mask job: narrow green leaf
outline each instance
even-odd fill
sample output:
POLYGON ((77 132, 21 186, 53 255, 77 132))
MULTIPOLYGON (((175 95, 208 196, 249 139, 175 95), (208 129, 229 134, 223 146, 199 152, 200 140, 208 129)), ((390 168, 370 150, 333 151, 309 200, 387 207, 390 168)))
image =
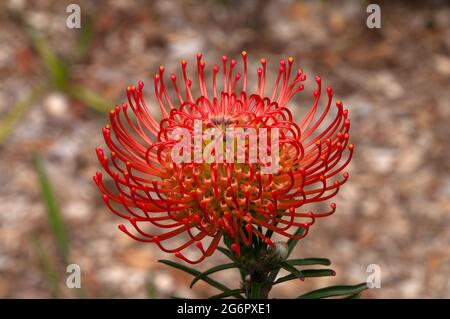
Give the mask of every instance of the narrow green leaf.
POLYGON ((63 60, 58 57, 49 43, 47 39, 43 35, 32 29, 28 29, 28 34, 33 43, 35 48, 46 67, 49 73, 51 79, 56 88, 62 89, 66 88, 69 82, 69 69, 63 60))
POLYGON ((44 165, 40 156, 36 154, 33 158, 33 163, 37 174, 43 200, 45 204, 47 209, 47 213, 50 223, 51 229, 57 243, 58 248, 60 255, 65 262, 68 258, 69 247, 68 242, 68 236, 60 213, 57 201, 55 196, 49 179, 46 172, 44 165))
POLYGON ((275 263, 275 264, 286 270, 300 279, 303 280, 305 276, 303 275, 303 271, 301 271, 296 268, 288 263, 284 261, 282 261, 275 263))
POLYGON ((316 277, 335 276, 336 274, 336 272, 334 270, 330 269, 304 269, 306 270, 302 270, 302 274, 306 277, 316 277))
POLYGON ((89 51, 90 47, 91 47, 92 41, 94 35, 96 19, 95 15, 85 15, 83 23, 83 28, 79 29, 77 35, 77 42, 75 56, 75 60, 78 61, 84 58, 89 51))
POLYGON ((342 298, 343 299, 360 299, 361 296, 361 292, 355 294, 342 298))
POLYGON ((286 262, 293 266, 300 266, 319 265, 323 265, 327 266, 331 265, 331 261, 329 259, 323 258, 304 258, 302 259, 297 259, 287 260, 286 262))
MULTIPOLYGON (((335 276, 335 271, 331 269, 307 269, 301 271, 302 274, 305 278, 316 277, 335 276)), ((276 280, 273 285, 279 284, 288 281, 298 278, 298 276, 294 274, 289 274, 287 275, 282 277, 276 280)))
MULTIPOLYGON (((286 259, 288 259, 298 241, 299 240, 289 239, 287 243, 288 247, 287 256, 286 254, 286 259)), ((274 282, 279 272, 280 268, 273 270, 269 276, 269 278, 270 282, 274 282)), ((303 234, 304 232, 304 228, 300 227, 299 227, 294 234, 295 236, 299 236, 303 234)))
POLYGON ((69 95, 83 103, 97 112, 102 113, 108 113, 114 103, 98 95, 93 91, 85 87, 77 85, 69 86, 65 91, 69 95))
POLYGON ((33 252, 36 256, 38 260, 39 265, 45 275, 46 280, 51 292, 52 298, 58 298, 59 294, 59 289, 58 285, 59 281, 58 274, 49 257, 46 252, 43 248, 42 244, 38 237, 32 234, 31 241, 31 245, 33 252))
POLYGON ((315 299, 347 295, 352 295, 357 294, 369 288, 366 283, 362 283, 357 285, 345 285, 333 286, 327 287, 312 291, 297 297, 297 299, 315 299))
MULTIPOLYGON (((194 269, 178 263, 168 260, 159 260, 159 262, 183 271, 194 276, 198 276, 202 273, 194 269)), ((204 281, 210 285, 224 292, 230 291, 231 289, 207 276, 200 279, 204 281)))
POLYGON ((234 268, 239 268, 242 266, 238 263, 233 263, 224 264, 213 267, 201 273, 193 279, 190 285, 191 289, 195 283, 199 280, 207 276, 219 271, 234 268))
POLYGON ((239 289, 235 289, 231 290, 215 295, 212 296, 208 299, 220 299, 233 296, 239 299, 243 299, 242 295, 240 294, 244 292, 245 291, 241 288, 239 289))

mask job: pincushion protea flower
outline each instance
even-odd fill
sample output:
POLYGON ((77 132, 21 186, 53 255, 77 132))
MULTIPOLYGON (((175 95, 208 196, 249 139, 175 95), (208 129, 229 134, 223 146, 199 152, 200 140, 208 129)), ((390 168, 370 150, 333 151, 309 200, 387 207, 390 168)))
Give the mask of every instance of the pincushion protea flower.
MULTIPOLYGON (((120 224, 119 229, 138 241, 154 243, 163 250, 191 263, 197 263, 213 253, 224 236, 237 258, 245 248, 257 242, 273 247, 271 235, 275 233, 281 236, 297 240, 305 236, 315 219, 331 215, 336 209, 334 202, 327 212, 315 212, 306 208, 308 204, 324 201, 335 195, 349 176, 343 170, 351 160, 354 145, 349 144, 350 121, 342 103, 337 100, 334 112, 332 105, 333 90, 326 87, 327 100, 324 106, 319 106, 322 89, 321 79, 317 76, 312 105, 299 123, 294 120, 288 105, 295 94, 303 90, 306 77, 301 70, 293 71, 293 59, 281 60, 277 78, 270 94, 266 91, 266 60, 261 58, 261 66, 257 70, 257 85, 253 93, 248 90, 247 55, 245 50, 242 54, 242 73, 236 71, 237 61, 222 57, 222 66, 213 66, 212 86, 208 89, 205 71, 206 67, 201 54, 197 54, 198 97, 194 93, 192 80, 187 77, 187 61, 181 61, 182 78, 181 85, 174 73, 170 76, 173 92, 171 96, 164 78, 164 67, 160 67, 159 72, 154 78, 154 90, 163 118, 159 121, 152 116, 143 99, 143 83, 127 88, 128 101, 110 112, 110 124, 103 129, 104 139, 111 153, 108 157, 102 149, 96 150, 100 162, 112 181, 111 186, 105 183, 99 171, 93 178, 102 193, 104 201, 113 213, 128 220, 131 228, 120 224), (180 137, 173 133, 179 128, 185 129, 195 138, 195 121, 201 121, 202 128, 217 127, 223 130, 230 127, 256 130, 277 129, 279 134, 277 170, 269 174, 261 173, 266 162, 236 162, 237 155, 218 162, 178 162, 173 160, 173 151, 180 137), (190 246, 196 247, 197 256, 182 252, 190 246)), ((251 152, 250 141, 245 141, 245 151, 251 152)), ((212 141, 201 142, 201 148, 206 148, 212 141)), ((201 151, 192 146, 191 152, 201 151)))

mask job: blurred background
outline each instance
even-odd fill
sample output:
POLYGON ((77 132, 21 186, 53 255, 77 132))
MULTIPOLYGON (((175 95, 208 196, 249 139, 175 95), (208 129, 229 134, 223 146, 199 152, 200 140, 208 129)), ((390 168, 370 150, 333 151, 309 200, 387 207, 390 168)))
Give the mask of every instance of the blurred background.
MULTIPOLYGON (((277 285, 271 297, 282 298, 295 296, 307 290, 334 284, 353 284, 366 281, 368 264, 381 266, 381 288, 364 292, 366 298, 450 298, 450 131, 450 7, 447 1, 380 1, 382 24, 380 29, 367 29, 367 1, 261 1, 251 0, 163 1, 39 1, 9 0, 0 3, 0 298, 90 297, 163 298, 173 295, 199 299, 217 292, 201 282, 189 290, 190 276, 156 262, 162 258, 172 258, 150 245, 135 242, 117 230, 118 219, 107 211, 91 177, 99 167, 94 149, 103 145, 101 130, 108 119, 107 110, 126 99, 125 88, 139 80, 146 82, 147 96, 152 94, 152 77, 160 65, 165 65, 168 72, 179 72, 179 60, 184 58, 194 64, 196 51, 201 51, 210 67, 223 53, 236 58, 243 49, 248 51, 251 70, 255 70, 260 57, 267 57, 271 71, 277 72, 279 58, 293 56, 311 79, 318 73, 350 110, 352 122, 352 141, 358 146, 350 168, 351 178, 335 199, 338 205, 337 214, 317 222, 295 251, 295 257, 326 257, 331 259, 338 276, 331 278, 315 278, 277 285), (70 262, 81 266, 81 289, 68 289, 66 267, 70 262), (81 6, 81 29, 68 29, 66 7, 72 2, 81 6)), ((226 260, 219 252, 197 267, 203 270, 226 260)), ((237 273, 226 272, 216 277, 234 286, 239 286, 237 273)), ((304 94, 307 108, 314 85, 310 79, 304 94)))

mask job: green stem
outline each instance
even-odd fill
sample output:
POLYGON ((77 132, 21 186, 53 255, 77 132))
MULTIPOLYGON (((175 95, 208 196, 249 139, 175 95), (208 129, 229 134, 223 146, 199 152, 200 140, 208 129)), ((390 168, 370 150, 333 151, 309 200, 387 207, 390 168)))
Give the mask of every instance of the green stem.
MULTIPOLYGON (((253 245, 249 247, 241 246, 241 253, 239 258, 231 257, 233 261, 237 262, 241 265, 240 270, 242 286, 246 299, 267 299, 274 280, 270 280, 269 276, 274 269, 273 263, 274 261, 274 257, 267 245, 255 236, 253 241, 253 245)), ((228 249, 227 255, 233 256, 231 247, 235 240, 227 236, 224 236, 224 242, 228 249)))
POLYGON ((258 281, 253 281, 250 286, 249 295, 248 294, 248 299, 261 299, 261 283, 257 282, 258 281))
POLYGON ((264 257, 258 256, 259 250, 253 249, 254 255, 241 258, 243 262, 244 267, 241 273, 242 282, 245 293, 245 299, 268 299, 268 294, 272 285, 273 284, 268 281, 268 277, 270 272, 270 267, 268 267, 267 261, 264 257))
POLYGON ((251 279, 249 285, 249 289, 247 295, 246 294, 247 299, 268 299, 268 295, 270 290, 270 286, 268 282, 266 277, 263 281, 251 279))

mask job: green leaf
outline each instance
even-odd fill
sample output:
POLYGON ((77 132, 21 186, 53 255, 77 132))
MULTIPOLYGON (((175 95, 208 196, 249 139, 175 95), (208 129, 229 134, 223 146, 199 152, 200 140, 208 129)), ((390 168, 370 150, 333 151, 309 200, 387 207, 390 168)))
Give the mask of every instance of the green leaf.
POLYGON ((220 299, 232 296, 238 298, 238 299, 242 299, 244 298, 240 295, 245 291, 241 288, 239 289, 235 289, 215 295, 212 296, 208 299, 220 299))
MULTIPOLYGON (((194 269, 178 263, 168 260, 159 260, 159 262, 183 271, 194 276, 198 276, 202 273, 194 269)), ((200 279, 204 281, 210 285, 224 292, 230 291, 231 289, 220 283, 206 276, 200 279)))
POLYGON ((368 288, 367 283, 362 283, 357 285, 343 285, 333 286, 327 287, 312 291, 297 297, 297 299, 315 299, 326 298, 330 297, 348 295, 352 295, 360 293, 368 288))
POLYGON ((92 41, 94 35, 96 19, 94 15, 85 15, 82 28, 78 30, 75 56, 75 60, 78 61, 84 58, 89 51, 90 47, 91 47, 92 41))
POLYGON ((340 299, 360 299, 361 295, 361 292, 354 294, 340 299))
POLYGON ((31 245, 32 249, 38 260, 39 265, 43 272, 44 272, 47 283, 51 291, 51 295, 55 298, 59 298, 59 281, 58 274, 53 264, 48 255, 41 242, 37 236, 33 234, 31 238, 31 245))
POLYGON ((331 265, 331 261, 329 259, 323 258, 305 258, 303 259, 297 259, 287 260, 286 262, 293 266, 300 266, 319 265, 323 265, 327 266, 331 265))
MULTIPOLYGON (((331 269, 307 269, 301 271, 302 275, 306 278, 313 277, 318 277, 333 276, 335 275, 335 271, 331 269)), ((273 285, 279 284, 288 281, 298 278, 299 277, 294 274, 290 274, 276 280, 273 285)))
POLYGON ((304 279, 303 271, 301 271, 296 268, 288 263, 284 261, 280 261, 275 263, 275 265, 277 265, 286 270, 298 278, 302 280, 304 279))
POLYGON ((47 214, 49 219, 52 232, 56 240, 59 252, 63 260, 67 262, 69 249, 68 240, 68 236, 63 222, 55 195, 49 179, 46 172, 44 165, 40 156, 36 154, 33 158, 33 163, 38 176, 39 183, 43 200, 47 208, 47 214))
POLYGON ((195 283, 199 280, 203 279, 204 277, 216 272, 223 270, 234 268, 240 268, 241 264, 233 262, 233 263, 224 264, 213 267, 201 273, 194 278, 191 283, 190 285, 191 289, 195 283))
POLYGON ((41 34, 34 30, 28 28, 28 34, 32 41, 35 48, 46 67, 49 73, 51 79, 56 88, 62 89, 66 88, 69 82, 69 69, 65 62, 57 56, 53 49, 46 38, 41 34))
MULTIPOLYGON (((289 258, 289 257, 298 241, 299 240, 289 239, 287 243, 288 249, 286 257, 286 259, 289 258)), ((274 269, 269 276, 269 278, 270 282, 274 282, 274 281, 278 274, 280 269, 274 269)), ((303 234, 304 232, 304 228, 300 227, 299 227, 294 234, 295 236, 299 236, 303 234)))

